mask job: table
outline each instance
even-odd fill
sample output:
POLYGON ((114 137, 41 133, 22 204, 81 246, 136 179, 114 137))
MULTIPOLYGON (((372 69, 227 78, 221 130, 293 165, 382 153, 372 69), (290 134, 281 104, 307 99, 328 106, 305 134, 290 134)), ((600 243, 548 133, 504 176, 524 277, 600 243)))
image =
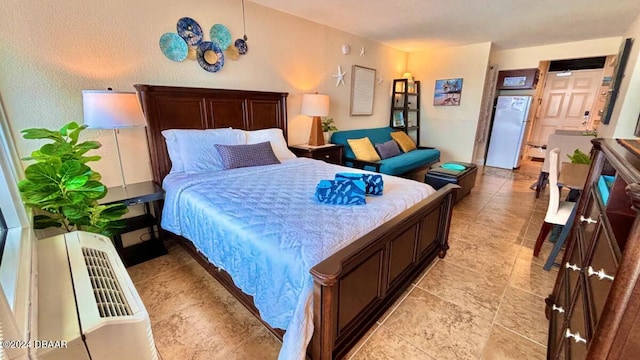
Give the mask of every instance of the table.
POLYGON ((148 228, 151 237, 149 240, 127 247, 123 246, 121 235, 114 235, 114 245, 124 264, 128 267, 168 253, 160 236, 156 236, 154 226, 158 227, 160 233, 159 222, 159 217, 161 213, 159 202, 164 199, 164 190, 152 181, 138 183, 126 185, 128 187, 117 186, 108 188, 107 194, 104 198, 99 200, 99 203, 105 205, 117 203, 121 203, 128 206, 143 204, 145 208, 145 213, 134 217, 124 218, 125 222, 125 228, 121 233, 125 233, 144 228, 148 228), (153 212, 151 212, 151 206, 153 206, 153 212))
POLYGON ((590 167, 590 165, 586 164, 579 164, 563 162, 561 165, 561 167, 558 179, 558 183, 563 186, 575 190, 582 190, 585 184, 590 167))

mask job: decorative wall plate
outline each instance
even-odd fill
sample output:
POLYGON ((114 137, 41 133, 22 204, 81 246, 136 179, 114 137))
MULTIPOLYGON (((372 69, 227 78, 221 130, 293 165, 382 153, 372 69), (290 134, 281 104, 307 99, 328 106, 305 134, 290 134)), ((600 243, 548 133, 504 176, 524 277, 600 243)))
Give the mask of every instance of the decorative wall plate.
POLYGON ((164 55, 169 59, 173 61, 180 62, 186 59, 188 54, 188 46, 186 42, 182 37, 175 33, 165 33, 160 37, 159 44, 161 50, 164 55))
POLYGON ((177 32, 187 43, 187 44, 192 46, 199 45, 203 40, 203 34, 202 29, 196 21, 188 17, 184 17, 179 19, 177 23, 177 32))
POLYGON ((233 45, 230 45, 225 51, 225 56, 230 59, 233 60, 238 60, 240 56, 238 49, 233 45))
POLYGON ((200 66, 207 71, 212 72, 216 72, 222 69, 224 65, 224 55, 221 49, 216 43, 206 41, 201 43, 200 43, 197 49, 197 59, 200 66), (206 51, 210 51, 214 52, 217 57, 216 62, 206 59, 206 51))
POLYGON ((239 54, 242 55, 246 54, 248 51, 248 46, 245 39, 236 39, 234 45, 237 49, 239 54))
POLYGON ((230 33, 228 29, 224 25, 220 24, 214 24, 210 30, 210 35, 211 41, 218 44, 221 49, 226 49, 232 42, 232 38, 230 33))

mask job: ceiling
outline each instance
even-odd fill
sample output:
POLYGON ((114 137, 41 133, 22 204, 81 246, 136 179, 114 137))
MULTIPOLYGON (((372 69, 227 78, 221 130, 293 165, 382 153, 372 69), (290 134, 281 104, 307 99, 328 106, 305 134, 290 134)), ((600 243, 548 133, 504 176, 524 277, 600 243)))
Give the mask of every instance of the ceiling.
POLYGON ((618 36, 622 35, 640 12, 640 1, 635 0, 437 0, 252 0, 252 2, 388 45, 408 52, 426 50, 437 47, 465 45, 490 41, 499 50, 618 36))

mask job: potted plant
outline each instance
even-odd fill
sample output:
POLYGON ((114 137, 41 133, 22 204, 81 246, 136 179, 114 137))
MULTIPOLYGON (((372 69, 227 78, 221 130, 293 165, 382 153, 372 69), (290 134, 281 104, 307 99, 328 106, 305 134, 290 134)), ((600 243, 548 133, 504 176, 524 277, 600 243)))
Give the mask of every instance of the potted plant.
POLYGON ((329 143, 330 141, 331 136, 333 132, 338 131, 338 128, 334 125, 334 121, 333 118, 328 117, 321 120, 322 125, 322 129, 324 137, 325 143, 329 143))
POLYGON ((108 189, 100 181, 102 176, 90 168, 86 163, 99 160, 101 156, 84 156, 88 151, 102 147, 98 141, 77 142, 80 134, 87 126, 80 126, 72 121, 56 131, 40 128, 29 128, 21 131, 25 139, 43 139, 51 141, 32 152, 31 156, 22 159, 36 161, 25 169, 25 179, 17 184, 25 205, 36 210, 34 218, 34 228, 39 229, 58 227, 66 231, 83 230, 111 237, 124 227, 124 221, 119 218, 128 211, 124 204, 99 205, 97 201, 106 195, 108 189))

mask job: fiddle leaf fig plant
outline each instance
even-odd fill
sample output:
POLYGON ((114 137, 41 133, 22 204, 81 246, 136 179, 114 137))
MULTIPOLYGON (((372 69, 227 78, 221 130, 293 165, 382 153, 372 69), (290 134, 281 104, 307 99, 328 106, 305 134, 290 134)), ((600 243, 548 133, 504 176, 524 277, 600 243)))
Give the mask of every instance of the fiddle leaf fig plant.
POLYGON ((34 226, 37 230, 52 227, 62 228, 67 231, 82 230, 111 237, 124 227, 124 221, 120 219, 128 210, 124 204, 101 205, 97 202, 107 194, 107 188, 100 181, 102 177, 85 163, 100 160, 101 156, 84 156, 88 151, 100 148, 101 144, 96 141, 78 142, 81 131, 85 129, 85 125, 80 126, 74 122, 70 122, 57 131, 40 128, 29 128, 21 131, 25 139, 46 140, 51 141, 33 152, 31 156, 22 159, 36 161, 25 169, 25 179, 17 184, 25 205, 38 210, 34 218, 34 226))

